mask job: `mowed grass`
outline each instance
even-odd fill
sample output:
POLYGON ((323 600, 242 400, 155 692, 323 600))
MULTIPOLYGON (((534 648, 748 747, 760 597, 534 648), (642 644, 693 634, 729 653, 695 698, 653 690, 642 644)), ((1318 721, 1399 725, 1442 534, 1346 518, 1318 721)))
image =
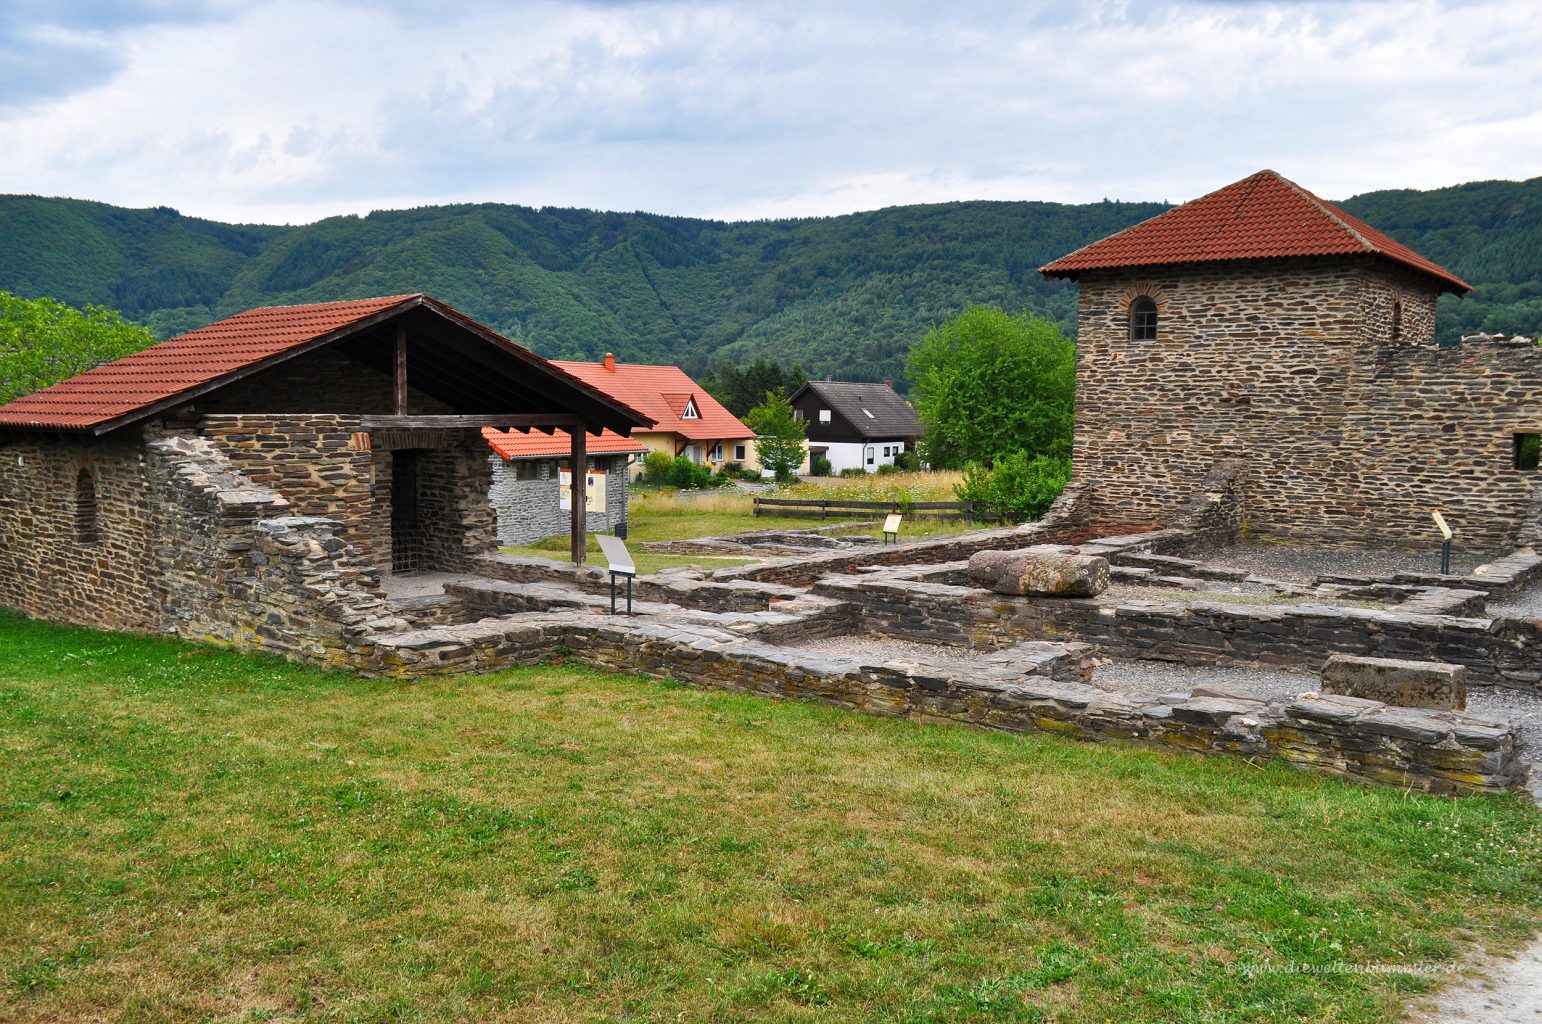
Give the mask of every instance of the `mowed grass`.
POLYGON ((1517 798, 1444 800, 1344 784, 1274 766, 877 719, 803 703, 710 692, 557 665, 468 679, 375 682, 161 640, 51 627, 0 616, 0 1018, 18 1021, 1119 1021, 1265 1022, 1389 1020, 1428 975, 1343 971, 1342 967, 1448 963, 1469 939, 1506 947, 1521 942, 1542 909, 1539 814, 1517 798))
MULTIPOLYGON (((693 566, 708 570, 747 564, 755 559, 730 558, 696 554, 649 553, 642 550, 642 544, 652 541, 682 540, 763 530, 797 529, 840 524, 840 520, 781 516, 755 516, 752 494, 728 490, 685 494, 672 490, 636 489, 631 491, 628 512, 628 545, 640 572, 649 573, 672 567, 693 566)), ((905 539, 951 536, 983 528, 988 524, 908 518, 901 530, 905 539)), ((567 561, 570 540, 564 535, 546 538, 530 545, 501 548, 507 554, 567 561)), ((887 492, 864 498, 875 485, 862 480, 831 479, 829 496, 870 500, 899 500, 887 492)), ((766 496, 817 499, 823 491, 815 485, 802 485, 766 496)), ((875 512, 870 525, 859 520, 840 532, 863 533, 878 538, 883 513, 875 512)), ((597 542, 591 535, 587 548, 596 565, 605 564, 597 542)), ((872 479, 881 480, 929 476, 925 474, 898 474, 872 479)), ((914 489, 914 483, 902 483, 901 490, 914 489)), ((935 500, 913 497, 908 500, 935 500)))

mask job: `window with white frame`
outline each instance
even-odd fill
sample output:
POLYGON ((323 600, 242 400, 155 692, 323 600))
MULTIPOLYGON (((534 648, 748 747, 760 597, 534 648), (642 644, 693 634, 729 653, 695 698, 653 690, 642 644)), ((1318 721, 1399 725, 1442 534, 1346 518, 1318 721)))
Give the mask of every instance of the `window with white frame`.
POLYGON ((819 422, 822 424, 829 424, 832 420, 832 415, 831 410, 823 409, 819 413, 819 422))
POLYGON ((734 447, 734 457, 735 461, 744 462, 747 457, 747 446, 744 444, 736 444, 734 447))
POLYGON ((718 443, 712 448, 710 457, 711 461, 722 461, 724 449, 722 443, 718 443))
POLYGON ((694 420, 699 419, 699 412, 693 398, 687 400, 685 408, 680 417, 686 420, 694 420))

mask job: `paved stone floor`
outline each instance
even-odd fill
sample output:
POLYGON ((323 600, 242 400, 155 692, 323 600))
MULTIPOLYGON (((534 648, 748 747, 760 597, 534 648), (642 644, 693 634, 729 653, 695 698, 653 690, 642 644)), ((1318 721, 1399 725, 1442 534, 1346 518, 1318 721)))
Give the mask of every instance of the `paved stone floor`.
POLYGON ((425 571, 387 575, 382 578, 382 587, 387 598, 393 600, 442 595, 446 584, 469 581, 481 578, 475 574, 467 573, 425 571))

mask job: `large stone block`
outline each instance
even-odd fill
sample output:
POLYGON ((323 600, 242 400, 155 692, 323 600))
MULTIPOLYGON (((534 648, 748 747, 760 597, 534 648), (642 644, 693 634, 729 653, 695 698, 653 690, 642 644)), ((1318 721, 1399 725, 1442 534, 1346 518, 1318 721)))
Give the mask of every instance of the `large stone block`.
POLYGON ((1323 692, 1363 698, 1405 707, 1420 707, 1462 710, 1466 705, 1466 669, 1462 666, 1438 662, 1401 660, 1336 654, 1329 658, 1322 672, 1323 692))
POLYGON ((968 568, 969 578, 977 585, 1000 594, 1023 596, 1046 596, 1076 598, 1094 597, 1106 590, 1109 580, 1109 563, 1104 557, 1077 554, 1055 546, 1042 545, 1014 551, 985 550, 971 555, 968 568))

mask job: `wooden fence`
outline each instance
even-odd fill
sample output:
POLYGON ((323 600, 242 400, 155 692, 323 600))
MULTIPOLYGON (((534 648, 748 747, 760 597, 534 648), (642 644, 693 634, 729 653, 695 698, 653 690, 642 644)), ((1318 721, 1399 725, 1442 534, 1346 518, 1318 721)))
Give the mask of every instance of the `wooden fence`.
POLYGON ((971 502, 915 502, 820 499, 811 500, 766 498, 756 496, 754 500, 754 515, 759 516, 766 515, 805 518, 871 518, 892 513, 899 513, 913 519, 968 520, 990 517, 977 514, 971 502))

